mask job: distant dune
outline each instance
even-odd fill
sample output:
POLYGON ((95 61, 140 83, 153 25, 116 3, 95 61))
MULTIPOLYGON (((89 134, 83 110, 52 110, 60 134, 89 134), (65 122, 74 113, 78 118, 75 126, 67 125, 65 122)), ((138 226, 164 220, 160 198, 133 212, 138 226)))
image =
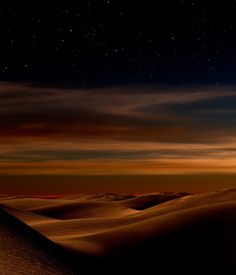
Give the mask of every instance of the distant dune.
POLYGON ((94 194, 69 196, 62 198, 35 198, 26 196, 16 197, 0 196, 1 211, 0 244, 0 269, 9 274, 152 274, 236 274, 236 189, 227 189, 200 195, 161 193, 139 195, 127 194, 94 194))

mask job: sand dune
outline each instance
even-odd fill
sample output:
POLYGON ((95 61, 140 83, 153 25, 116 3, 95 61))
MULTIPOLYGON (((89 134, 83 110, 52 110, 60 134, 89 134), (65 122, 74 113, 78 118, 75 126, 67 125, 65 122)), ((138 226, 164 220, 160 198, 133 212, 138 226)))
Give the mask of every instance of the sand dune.
POLYGON ((61 199, 49 199, 35 198, 23 197, 17 198, 13 197, 15 198, 8 198, 0 199, 0 203, 3 203, 4 205, 19 209, 24 210, 30 210, 39 207, 56 205, 60 205, 64 203, 66 204, 68 202, 61 199))
POLYGON ((122 204, 130 208, 141 210, 160 204, 174 199, 189 195, 190 194, 184 193, 175 194, 171 193, 155 193, 151 194, 145 194, 136 196, 123 201, 122 204))
POLYGON ((75 274, 63 261, 63 260, 57 246, 41 235, 9 214, 1 209, 0 212, 1 221, 0 228, 0 274, 75 274))
MULTIPOLYGON (((45 241, 45 247, 56 245, 61 246, 63 256, 70 259, 71 266, 77 266, 76 274, 92 274, 96 273, 111 274, 127 274, 128 269, 132 269, 132 274, 153 274, 153 270, 157 270, 156 274, 167 274, 175 272, 185 274, 236 274, 236 254, 235 250, 236 242, 236 189, 230 189, 198 195, 159 193, 143 195, 136 195, 94 194, 69 196, 55 199, 25 198, 6 198, 1 200, 2 210, 16 220, 21 220, 28 229, 33 228, 45 241)), ((51 257, 56 257, 60 264, 63 262, 54 251, 46 249, 51 257)), ((4 268, 13 263, 7 261, 4 268)), ((39 237, 34 237, 35 246, 39 237)), ((28 240, 24 234, 21 238, 28 240)), ((23 246, 28 245, 27 241, 23 246)))
MULTIPOLYGON (((213 223, 218 224, 227 224, 228 226, 225 230, 233 233, 231 228, 236 226, 236 219, 231 220, 236 212, 236 202, 229 202, 227 203, 219 203, 205 206, 201 206, 175 212, 160 216, 161 217, 147 219, 133 224, 113 229, 108 232, 95 234, 91 236, 87 236, 81 239, 88 241, 96 241, 96 243, 100 243, 103 247, 102 251, 108 250, 115 250, 132 245, 134 245, 144 239, 151 239, 158 236, 167 235, 171 232, 176 231, 183 231, 185 227, 189 228, 195 228, 192 224, 202 224, 203 220, 208 220, 208 224, 213 223)), ((227 234, 223 237, 230 237, 227 234)), ((204 229, 209 231, 209 227, 204 229)), ((212 230, 215 228, 210 228, 212 230)))
POLYGON ((109 193, 107 194, 87 194, 73 195, 64 197, 64 199, 80 200, 88 200, 105 201, 119 201, 136 197, 135 195, 131 194, 121 194, 109 193))
POLYGON ((50 217, 60 219, 68 219, 91 218, 115 217, 125 216, 137 213, 139 211, 132 209, 128 208, 119 204, 110 202, 96 202, 92 201, 80 202, 75 202, 71 202, 49 206, 45 206, 31 209, 32 212, 50 217))
POLYGON ((38 224, 47 224, 51 222, 57 222, 58 220, 50 218, 45 216, 39 215, 29 211, 25 211, 20 209, 16 209, 2 204, 1 207, 1 209, 5 210, 7 212, 18 219, 31 226, 38 224))

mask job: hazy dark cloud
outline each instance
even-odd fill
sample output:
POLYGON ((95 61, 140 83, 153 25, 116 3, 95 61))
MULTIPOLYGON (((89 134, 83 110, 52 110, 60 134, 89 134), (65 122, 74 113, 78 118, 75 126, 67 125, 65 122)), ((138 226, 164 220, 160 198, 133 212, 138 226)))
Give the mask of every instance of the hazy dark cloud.
POLYGON ((0 125, 1 131, 0 136, 16 135, 23 136, 37 135, 52 136, 72 136, 77 138, 86 137, 132 140, 175 140, 184 142, 199 139, 202 134, 202 140, 209 139, 209 129, 214 132, 231 131, 235 131, 234 122, 236 114, 228 112, 234 108, 236 101, 236 93, 234 88, 215 88, 211 87, 199 88, 190 88, 181 90, 170 88, 141 87, 137 88, 131 87, 115 87, 90 90, 40 87, 23 84, 15 84, 3 83, 0 87, 0 125))
POLYGON ((83 149, 73 148, 75 149, 63 149, 58 146, 55 148, 34 149, 31 148, 27 150, 26 146, 21 148, 13 148, 9 151, 4 152, 0 154, 0 162, 20 162, 33 163, 57 161, 67 162, 82 161, 109 161, 113 162, 120 161, 141 161, 146 160, 150 161, 163 160, 163 161, 170 160, 190 160, 207 159, 211 160, 211 158, 221 160, 227 158, 229 159, 236 158, 236 147, 227 147, 226 144, 222 145, 207 145, 189 146, 189 144, 184 144, 179 147, 173 144, 169 149, 167 144, 160 144, 152 148, 154 149, 142 147, 142 143, 138 143, 136 148, 129 148, 128 144, 122 146, 118 149, 110 149, 106 148, 96 149, 92 149, 88 146, 83 149), (159 146, 159 149, 155 148, 159 146))

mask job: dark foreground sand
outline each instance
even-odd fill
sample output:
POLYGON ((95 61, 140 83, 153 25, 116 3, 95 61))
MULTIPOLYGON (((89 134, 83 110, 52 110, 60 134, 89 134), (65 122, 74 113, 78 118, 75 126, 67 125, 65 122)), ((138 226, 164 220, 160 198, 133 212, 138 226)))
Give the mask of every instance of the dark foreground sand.
POLYGON ((70 196, 57 199, 51 199, 27 197, 0 197, 0 274, 131 274, 236 274, 236 190, 230 189, 199 195, 159 193, 143 195, 90 194, 86 195, 70 196))

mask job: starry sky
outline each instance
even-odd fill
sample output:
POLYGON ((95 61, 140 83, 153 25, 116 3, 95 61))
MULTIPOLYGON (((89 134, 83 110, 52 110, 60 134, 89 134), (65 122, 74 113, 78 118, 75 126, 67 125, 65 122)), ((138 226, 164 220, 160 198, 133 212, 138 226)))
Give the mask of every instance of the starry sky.
POLYGON ((182 0, 174 1, 140 1, 88 1, 39 1, 35 2, 19 1, 13 5, 10 0, 0 7, 1 34, 0 55, 0 175, 2 191, 16 193, 55 192, 55 186, 63 193, 81 192, 118 191, 146 192, 151 191, 198 191, 234 185, 236 166, 236 25, 235 17, 236 1, 219 1, 212 3, 182 0))
POLYGON ((235 23, 236 1, 217 1, 213 3, 185 0, 148 1, 104 0, 82 0, 80 1, 34 1, 34 3, 23 1, 13 4, 9 1, 0 7, 1 33, 0 58, 0 78, 4 80, 13 80, 43 82, 65 81, 77 86, 100 86, 159 83, 171 85, 196 84, 234 84, 236 67, 236 47, 235 23))

